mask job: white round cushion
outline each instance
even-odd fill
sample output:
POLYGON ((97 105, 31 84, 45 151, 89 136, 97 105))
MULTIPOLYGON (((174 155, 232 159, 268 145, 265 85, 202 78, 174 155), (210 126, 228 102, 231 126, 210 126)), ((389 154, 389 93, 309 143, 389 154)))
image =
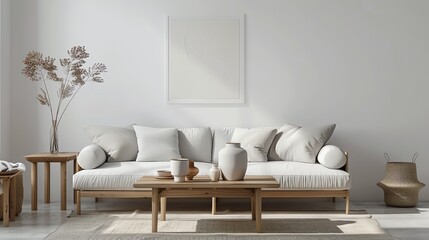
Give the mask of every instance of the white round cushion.
POLYGON ((338 169, 342 167, 346 164, 346 156, 344 152, 338 147, 333 145, 325 145, 327 146, 322 147, 318 154, 317 158, 319 162, 319 163, 328 168, 334 169, 338 169))
POLYGON ((90 144, 92 145, 87 146, 81 150, 77 158, 77 161, 80 167, 84 169, 92 169, 96 168, 101 165, 106 161, 107 157, 106 153, 105 152, 99 145, 95 144, 90 144))

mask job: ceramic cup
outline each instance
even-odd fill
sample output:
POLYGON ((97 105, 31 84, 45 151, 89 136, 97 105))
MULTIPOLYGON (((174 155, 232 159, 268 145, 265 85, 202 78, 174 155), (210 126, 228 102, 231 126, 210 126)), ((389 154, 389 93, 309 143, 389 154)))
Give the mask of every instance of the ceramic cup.
POLYGON ((170 166, 171 174, 173 175, 175 183, 176 182, 184 182, 185 180, 186 175, 188 174, 189 168, 189 160, 185 158, 179 158, 177 159, 171 159, 170 162, 170 166))

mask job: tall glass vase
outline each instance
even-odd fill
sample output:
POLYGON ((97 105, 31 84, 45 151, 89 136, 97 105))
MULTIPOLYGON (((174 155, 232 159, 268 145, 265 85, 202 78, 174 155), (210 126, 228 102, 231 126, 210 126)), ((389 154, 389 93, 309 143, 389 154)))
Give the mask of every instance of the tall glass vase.
POLYGON ((57 153, 59 152, 58 137, 58 124, 57 120, 52 120, 52 123, 50 135, 50 153, 57 153))

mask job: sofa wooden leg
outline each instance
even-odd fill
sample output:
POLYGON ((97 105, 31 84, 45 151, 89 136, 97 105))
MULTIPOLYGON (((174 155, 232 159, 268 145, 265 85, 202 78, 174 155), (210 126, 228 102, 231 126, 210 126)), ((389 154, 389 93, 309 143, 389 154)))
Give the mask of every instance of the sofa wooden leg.
POLYGON ((252 220, 255 220, 256 219, 255 210, 255 201, 254 197, 252 197, 250 198, 251 206, 252 220))
POLYGON ((345 202, 346 204, 345 209, 345 213, 348 214, 349 214, 350 204, 350 199, 349 192, 347 192, 347 194, 345 198, 345 202))
POLYGON ((217 210, 216 197, 212 197, 212 215, 215 215, 217 210))
POLYGON ((161 206, 161 221, 165 221, 166 219, 166 211, 167 203, 167 199, 166 197, 162 197, 160 198, 161 206))
POLYGON ((78 190, 76 192, 76 213, 77 215, 81 215, 81 192, 82 191, 78 190))

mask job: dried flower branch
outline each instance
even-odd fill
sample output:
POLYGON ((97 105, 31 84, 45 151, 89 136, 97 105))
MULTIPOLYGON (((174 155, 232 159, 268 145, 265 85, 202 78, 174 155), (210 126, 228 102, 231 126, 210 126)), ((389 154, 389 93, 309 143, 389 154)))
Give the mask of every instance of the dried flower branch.
POLYGON ((58 142, 57 133, 58 127, 65 112, 79 91, 86 82, 91 82, 102 83, 103 79, 99 76, 103 73, 108 71, 106 67, 103 63, 95 63, 92 67, 84 68, 86 60, 89 56, 84 46, 76 46, 67 51, 69 58, 58 59, 63 72, 64 77, 60 77, 57 72, 58 68, 55 63, 56 59, 49 56, 44 58, 40 52, 32 51, 29 52, 23 62, 25 66, 22 70, 23 75, 33 81, 43 81, 43 87, 36 98, 41 105, 46 105, 50 111, 52 123, 52 129, 51 152, 58 152, 58 142), (52 101, 55 101, 51 97, 48 89, 47 80, 51 80, 59 84, 57 95, 57 100, 55 106, 52 101), (64 106, 62 101, 68 99, 64 106))

